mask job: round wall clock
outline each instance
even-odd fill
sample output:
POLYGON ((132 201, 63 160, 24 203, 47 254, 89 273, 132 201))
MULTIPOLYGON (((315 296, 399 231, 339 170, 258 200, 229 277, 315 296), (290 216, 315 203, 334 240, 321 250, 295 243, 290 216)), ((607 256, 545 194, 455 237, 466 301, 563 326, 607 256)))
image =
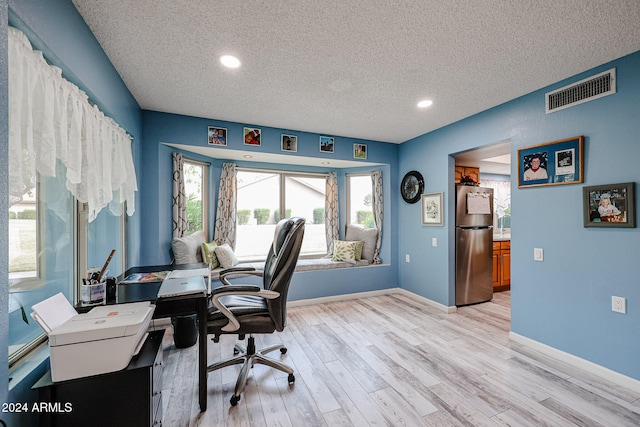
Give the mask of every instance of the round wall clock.
POLYGON ((419 172, 415 171, 411 171, 406 174, 402 180, 401 185, 400 191, 403 198, 407 203, 416 203, 420 198, 424 190, 424 181, 423 177, 419 172))

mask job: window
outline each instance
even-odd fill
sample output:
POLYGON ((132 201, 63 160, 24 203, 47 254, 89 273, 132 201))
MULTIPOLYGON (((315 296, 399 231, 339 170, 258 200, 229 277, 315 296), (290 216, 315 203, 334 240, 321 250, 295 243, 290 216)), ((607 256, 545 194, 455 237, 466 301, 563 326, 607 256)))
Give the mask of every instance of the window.
POLYGON ((347 174, 347 198, 348 204, 347 208, 348 212, 348 223, 362 225, 366 228, 374 228, 375 224, 373 211, 372 184, 371 173, 365 174, 347 174))
POLYGON ((200 230, 207 232, 208 214, 208 165, 199 162, 188 160, 184 160, 183 167, 187 208, 187 212, 188 224, 186 233, 187 235, 200 230))
POLYGON ((18 196, 12 193, 9 212, 9 359, 10 365, 44 339, 44 333, 30 316, 31 306, 58 293, 64 294, 70 302, 76 303, 79 278, 90 267, 102 267, 112 248, 117 251, 109 266, 107 275, 117 276, 125 271, 125 215, 115 216, 107 209, 103 209, 92 223, 88 223, 86 210, 65 187, 66 170, 58 160, 56 177, 43 178, 34 171, 26 172, 26 162, 22 186, 24 194, 18 196))
POLYGON ((494 190, 494 231, 497 233, 510 233, 511 224, 511 211, 510 188, 510 182, 508 181, 482 180, 483 186, 495 189, 494 190))
POLYGON ((32 305, 61 291, 70 301, 74 301, 75 266, 75 203, 72 195, 65 189, 65 170, 58 161, 57 177, 41 179, 33 170, 24 170, 22 187, 25 192, 20 196, 13 192, 11 198, 9 214, 9 361, 15 360, 33 342, 39 340, 44 332, 29 315, 32 305))
POLYGON ((295 216, 306 218, 304 239, 301 250, 301 256, 320 256, 326 254, 326 244, 324 218, 326 183, 326 176, 322 174, 293 173, 251 169, 238 169, 237 176, 237 230, 235 254, 241 260, 265 259, 273 239, 276 224, 281 219, 295 216))

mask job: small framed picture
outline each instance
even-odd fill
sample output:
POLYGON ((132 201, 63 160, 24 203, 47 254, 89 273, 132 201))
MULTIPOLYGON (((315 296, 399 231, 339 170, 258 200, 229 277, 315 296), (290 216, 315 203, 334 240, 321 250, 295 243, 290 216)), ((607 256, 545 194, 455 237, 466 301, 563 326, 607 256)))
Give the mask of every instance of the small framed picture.
POLYGON ((635 228, 635 182, 612 184, 593 186, 587 186, 583 187, 583 211, 584 227, 612 227, 635 228))
POLYGON ((439 226, 444 225, 444 215, 443 192, 424 194, 421 196, 422 218, 422 225, 439 226))
POLYGON ((297 151, 297 136, 282 134, 281 139, 281 147, 282 151, 298 152, 297 151))
POLYGON ((567 184, 583 183, 583 154, 584 136, 575 137, 526 148, 518 150, 518 187, 520 188, 567 184))
POLYGON ((208 144, 210 145, 223 146, 227 146, 227 129, 225 128, 211 127, 211 125, 208 129, 208 144))
POLYGON ((245 127, 243 132, 244 136, 244 144, 248 145, 261 146, 261 129, 257 128, 251 128, 245 127))
POLYGON ((332 137, 324 136, 320 136, 320 152, 330 153, 334 153, 334 138, 332 137))
POLYGON ((354 144, 353 156, 357 159, 367 159, 367 145, 365 144, 354 144))

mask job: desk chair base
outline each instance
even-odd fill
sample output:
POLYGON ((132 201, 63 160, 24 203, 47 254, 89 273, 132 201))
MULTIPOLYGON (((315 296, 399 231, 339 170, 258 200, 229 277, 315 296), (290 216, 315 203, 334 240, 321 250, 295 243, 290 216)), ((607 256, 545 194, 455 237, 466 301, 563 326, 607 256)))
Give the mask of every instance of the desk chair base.
POLYGON ((234 357, 212 364, 207 367, 207 372, 209 372, 233 365, 242 364, 242 367, 236 383, 234 393, 230 400, 230 404, 235 407, 240 400, 241 394, 247 381, 250 370, 256 364, 260 364, 272 367, 288 374, 288 382, 291 384, 295 382, 295 378, 293 369, 287 365, 276 360, 265 356, 266 354, 279 349, 282 355, 288 351, 283 344, 272 345, 263 349, 256 351, 254 336, 249 336, 246 348, 238 344, 234 345, 234 357))

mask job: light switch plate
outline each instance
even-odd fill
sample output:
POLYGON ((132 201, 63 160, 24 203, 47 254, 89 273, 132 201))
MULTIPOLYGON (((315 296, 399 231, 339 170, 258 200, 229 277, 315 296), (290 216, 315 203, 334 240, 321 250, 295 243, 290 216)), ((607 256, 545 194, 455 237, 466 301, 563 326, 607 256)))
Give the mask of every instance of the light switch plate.
POLYGON ((534 248, 534 261, 543 261, 544 256, 543 253, 543 249, 541 248, 534 248))
POLYGON ((432 245, 433 247, 437 247, 437 238, 432 238, 432 245))

